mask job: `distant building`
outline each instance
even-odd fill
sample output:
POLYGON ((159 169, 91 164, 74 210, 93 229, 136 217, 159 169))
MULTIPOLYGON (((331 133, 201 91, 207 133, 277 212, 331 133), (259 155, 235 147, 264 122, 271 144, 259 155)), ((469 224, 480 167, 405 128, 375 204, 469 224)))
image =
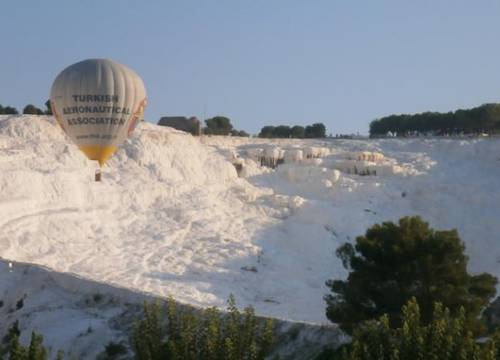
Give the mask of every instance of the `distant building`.
POLYGON ((161 118, 158 123, 158 125, 171 127, 182 131, 190 133, 195 136, 201 136, 201 121, 195 117, 188 118, 183 116, 167 116, 161 118))

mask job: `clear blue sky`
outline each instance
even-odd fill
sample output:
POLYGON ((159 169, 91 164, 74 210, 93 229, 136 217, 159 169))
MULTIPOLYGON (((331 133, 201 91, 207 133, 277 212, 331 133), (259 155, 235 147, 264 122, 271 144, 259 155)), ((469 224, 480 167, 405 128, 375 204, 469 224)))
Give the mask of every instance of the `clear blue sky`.
POLYGON ((48 96, 53 79, 66 66, 87 58, 111 58, 130 66, 143 77, 148 93, 149 106, 145 118, 155 122, 163 115, 229 116, 236 127, 255 133, 265 124, 308 124, 314 122, 324 122, 331 133, 367 132, 369 122, 375 118, 393 113, 411 113, 429 110, 440 111, 471 107, 488 102, 500 102, 500 0, 376 0, 332 0, 296 1, 292 0, 116 1, 45 1, 5 0, 0 6, 0 104, 16 106, 20 110, 29 102, 41 107, 48 96))

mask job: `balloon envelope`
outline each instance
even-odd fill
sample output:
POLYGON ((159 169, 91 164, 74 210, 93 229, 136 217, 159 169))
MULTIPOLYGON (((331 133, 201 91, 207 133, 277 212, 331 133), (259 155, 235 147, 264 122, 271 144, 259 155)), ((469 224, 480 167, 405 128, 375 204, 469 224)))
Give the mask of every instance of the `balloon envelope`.
POLYGON ((127 67, 114 61, 105 59, 89 59, 74 64, 66 68, 56 77, 51 90, 51 108, 59 124, 70 138, 90 160, 98 160, 101 167, 108 160, 134 129, 137 121, 143 118, 144 108, 146 104, 146 93, 143 81, 134 71, 127 67))

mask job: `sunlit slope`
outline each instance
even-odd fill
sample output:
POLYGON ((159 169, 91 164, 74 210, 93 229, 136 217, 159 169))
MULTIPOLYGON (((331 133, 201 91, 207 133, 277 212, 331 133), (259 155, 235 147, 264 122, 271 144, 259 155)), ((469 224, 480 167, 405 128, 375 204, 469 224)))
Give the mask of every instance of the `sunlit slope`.
POLYGON ((488 271, 500 276, 500 221, 500 193, 497 189, 500 177, 500 141, 495 139, 465 140, 280 141, 218 137, 199 139, 168 128, 142 123, 105 167, 102 183, 93 182, 97 164, 87 160, 57 126, 51 117, 19 115, 0 117, 0 257, 45 265, 57 271, 71 272, 87 278, 162 295, 172 295, 180 301, 202 306, 223 305, 231 292, 241 306, 252 304, 260 314, 303 321, 325 322, 324 283, 327 279, 346 275, 339 260, 334 255, 335 249, 346 241, 352 241, 372 224, 418 213, 437 228, 457 228, 467 247, 472 272, 488 271), (309 152, 318 158, 300 159, 291 157, 275 170, 260 167, 252 155, 266 147, 261 153, 275 154, 284 149, 309 152), (353 167, 371 169, 369 177, 352 172, 353 167), (239 178, 233 163, 244 164, 239 178), (357 156, 365 152, 379 155, 357 156), (315 153, 312 147, 323 148, 315 153))
MULTIPOLYGON (((212 147, 201 145, 197 139, 175 130, 145 123, 141 124, 128 142, 110 161, 104 171, 102 183, 96 183, 93 179, 97 164, 87 160, 65 136, 50 117, 26 116, 1 116, 0 122, 0 257, 42 264, 59 271, 71 272, 93 279, 165 295, 173 295, 179 300, 198 305, 223 305, 232 292, 243 306, 253 302, 264 313, 287 317, 291 310, 282 305, 278 311, 265 302, 275 296, 272 289, 279 273, 259 279, 254 273, 241 270, 244 266, 254 266, 262 256, 262 245, 257 234, 281 222, 281 214, 289 211, 286 197, 279 197, 277 206, 271 189, 260 190, 237 176, 234 166, 212 147)), ((282 294, 295 289, 281 283, 282 294)), ((297 314, 297 319, 307 320, 310 314, 297 314)), ((321 303, 321 292, 317 292, 317 303, 321 303)), ((322 310, 316 318, 323 319, 322 310)))

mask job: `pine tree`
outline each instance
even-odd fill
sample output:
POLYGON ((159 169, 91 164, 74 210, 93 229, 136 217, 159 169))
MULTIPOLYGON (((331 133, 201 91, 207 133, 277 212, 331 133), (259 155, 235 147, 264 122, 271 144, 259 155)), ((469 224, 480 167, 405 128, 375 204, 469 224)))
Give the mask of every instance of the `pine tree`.
POLYGON ((46 109, 44 113, 47 115, 53 115, 52 108, 51 109, 51 104, 50 100, 47 100, 45 103, 46 109))
POLYGON ((228 316, 225 328, 226 330, 226 337, 225 341, 226 345, 226 351, 225 355, 228 360, 238 360, 240 356, 241 349, 239 336, 240 332, 240 314, 236 306, 235 299, 231 293, 228 302, 227 312, 228 310, 228 316))
POLYGON ((337 255, 350 272, 347 280, 330 280, 326 283, 333 293, 325 297, 327 304, 327 317, 340 325, 342 329, 350 333, 356 325, 366 320, 378 318, 384 313, 388 314, 391 325, 402 325, 400 308, 413 296, 417 299, 423 321, 428 322, 431 318, 434 302, 440 302, 455 315, 463 305, 467 314, 466 322, 473 331, 478 334, 485 328, 477 318, 482 309, 495 294, 497 279, 490 274, 470 275, 467 271, 467 263, 468 259, 464 253, 465 249, 456 230, 444 231, 435 231, 419 217, 407 217, 400 219, 399 224, 388 222, 368 228, 365 235, 357 238, 355 246, 345 244, 337 250, 337 255))
POLYGON ((258 357, 262 359, 271 351, 273 343, 274 343, 274 327, 275 329, 274 321, 271 319, 267 319, 265 322, 264 328, 261 334, 259 343, 260 347, 259 355, 258 357))
POLYGON ((252 308, 246 308, 243 315, 237 309, 234 297, 231 296, 228 301, 228 312, 223 314, 215 308, 197 311, 184 309, 180 311, 171 297, 163 308, 158 304, 144 304, 144 316, 134 327, 133 341, 137 359, 142 360, 155 360, 159 359, 176 360, 262 360, 270 353, 273 341, 274 325, 272 321, 267 321, 259 327, 252 308), (166 317, 168 323, 164 324, 164 316, 166 317))
POLYGON ((205 330, 204 353, 204 357, 208 360, 215 360, 220 358, 222 352, 221 335, 221 326, 220 315, 216 308, 210 308, 205 311, 205 330))
POLYGON ((144 305, 144 318, 135 326, 133 339, 137 354, 138 359, 143 360, 159 360, 165 358, 166 354, 166 346, 162 341, 162 333, 160 321, 161 319, 161 311, 159 302, 155 302, 150 304, 146 303, 144 305))
POLYGON ((28 360, 28 353, 25 347, 23 347, 19 340, 19 336, 15 335, 11 340, 10 344, 9 345, 9 360, 28 360))
MULTIPOLYGON (((248 307, 244 309, 244 317, 241 332, 241 343, 242 341, 241 348, 244 349, 252 349, 255 347, 256 351, 256 341, 255 336, 257 328, 257 323, 255 318, 255 314, 253 308, 248 307)), ((252 354, 249 354, 249 358, 251 358, 252 354)))
POLYGON ((47 351, 43 345, 43 337, 40 335, 38 335, 34 332, 32 332, 30 346, 29 344, 28 353, 28 360, 46 360, 47 358, 47 351))

